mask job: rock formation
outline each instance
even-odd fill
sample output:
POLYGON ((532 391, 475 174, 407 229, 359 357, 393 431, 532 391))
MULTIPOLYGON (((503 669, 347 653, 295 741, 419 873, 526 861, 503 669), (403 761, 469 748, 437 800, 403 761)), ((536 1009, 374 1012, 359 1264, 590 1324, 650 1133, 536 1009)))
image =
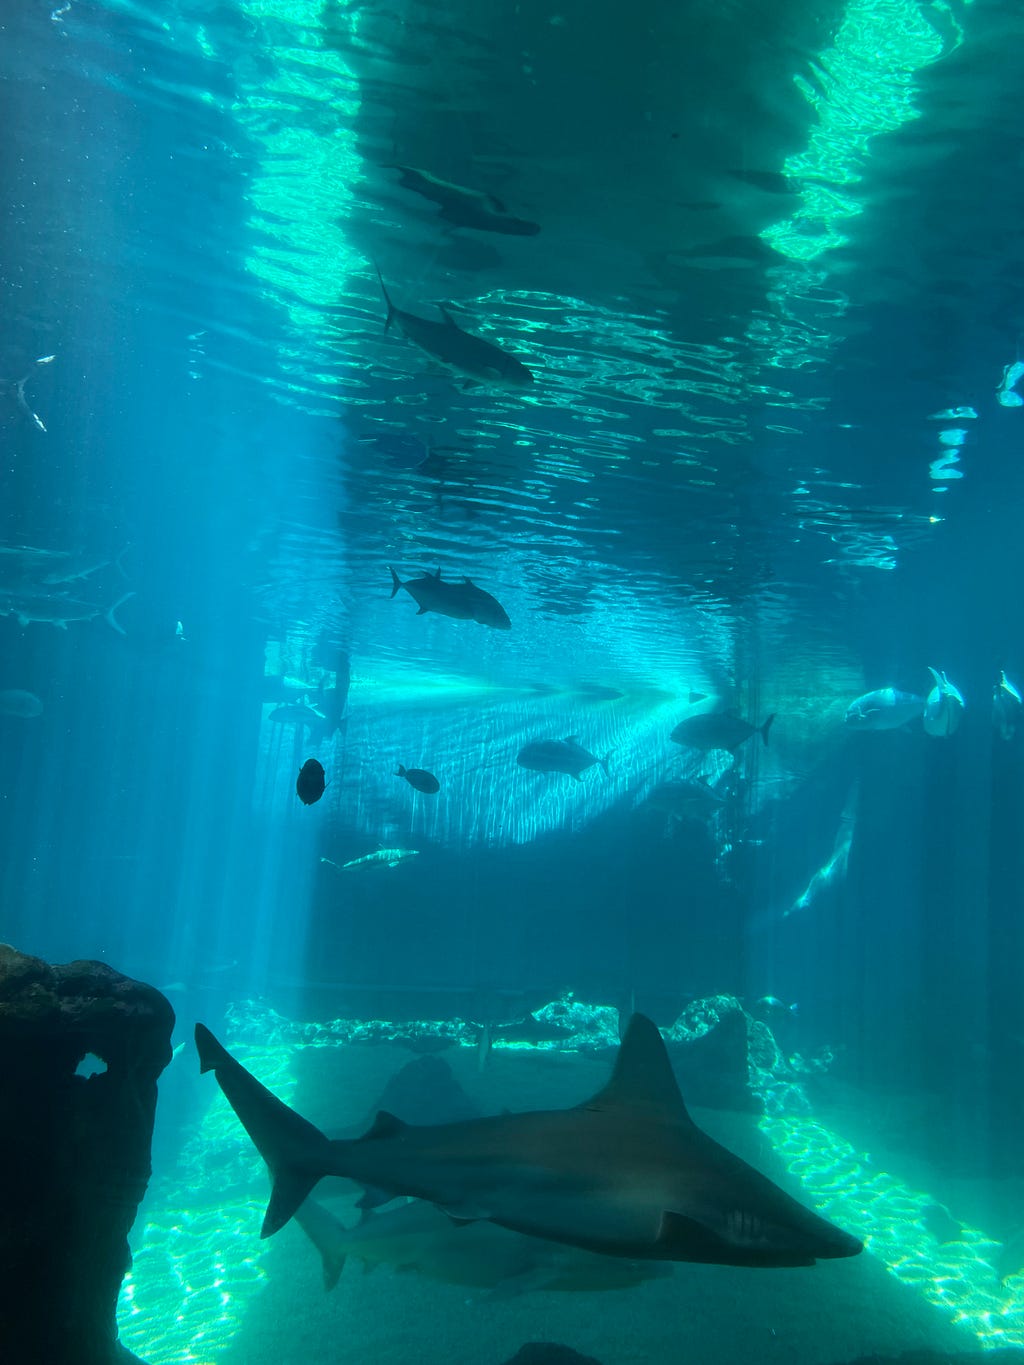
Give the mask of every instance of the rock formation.
POLYGON ((120 1283, 131 1262, 127 1238, 150 1175, 150 1150, 159 1075, 170 1059, 174 1014, 168 1002, 156 989, 123 976, 101 962, 79 961, 55 967, 0 944, 0 1359, 13 1365, 123 1365, 133 1358, 116 1343, 116 1309, 120 1283), (92 1076, 75 1074, 80 1062, 90 1054, 97 1059, 92 1076))

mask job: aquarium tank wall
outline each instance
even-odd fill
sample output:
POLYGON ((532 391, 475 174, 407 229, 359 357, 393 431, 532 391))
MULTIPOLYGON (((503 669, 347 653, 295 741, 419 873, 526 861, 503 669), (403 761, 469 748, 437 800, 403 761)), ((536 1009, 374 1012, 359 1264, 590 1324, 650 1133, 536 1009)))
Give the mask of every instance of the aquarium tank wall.
POLYGON ((1024 1359, 1024 461, 1024 198, 1019 117, 1024 14, 1013 0, 665 0, 644 3, 424 0, 6 0, 0 12, 3 214, 0 278, 0 984, 0 1358, 23 1365, 309 1365, 626 1365, 957 1361, 993 1351, 1024 1359))

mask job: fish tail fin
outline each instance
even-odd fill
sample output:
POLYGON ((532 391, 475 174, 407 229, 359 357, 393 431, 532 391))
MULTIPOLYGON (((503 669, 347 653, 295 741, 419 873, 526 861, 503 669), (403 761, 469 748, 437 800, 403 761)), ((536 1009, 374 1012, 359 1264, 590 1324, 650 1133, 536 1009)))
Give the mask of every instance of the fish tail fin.
POLYGON ((389 567, 393 582, 393 587, 390 595, 392 599, 399 591, 403 585, 396 572, 392 566, 389 567))
POLYGON ((614 751, 608 751, 606 755, 598 760, 606 776, 610 776, 609 762, 614 751))
POLYGON ((260 1237, 267 1238, 289 1221, 328 1169, 332 1145, 320 1131, 277 1098, 228 1053, 209 1030, 198 1023, 194 1031, 202 1072, 213 1070, 223 1092, 272 1174, 273 1186, 260 1237))
POLYGON ((323 1252, 322 1257, 322 1266, 324 1290, 328 1292, 336 1286, 344 1268, 347 1253, 339 1253, 323 1252))
POLYGON ((769 731, 775 718, 775 712, 768 716, 766 720, 760 728, 760 732, 764 745, 767 747, 769 731))
POLYGON ((406 774, 406 769, 403 764, 399 764, 394 776, 404 777, 406 774))
POLYGON ((395 309, 384 283, 383 278, 378 265, 374 261, 374 268, 377 274, 380 285, 386 306, 387 312, 384 327, 385 332, 389 329, 395 313, 395 309))
POLYGON ((116 612, 125 602, 136 595, 135 591, 130 591, 118 599, 109 609, 105 614, 105 619, 111 628, 122 635, 128 634, 116 618, 116 612))

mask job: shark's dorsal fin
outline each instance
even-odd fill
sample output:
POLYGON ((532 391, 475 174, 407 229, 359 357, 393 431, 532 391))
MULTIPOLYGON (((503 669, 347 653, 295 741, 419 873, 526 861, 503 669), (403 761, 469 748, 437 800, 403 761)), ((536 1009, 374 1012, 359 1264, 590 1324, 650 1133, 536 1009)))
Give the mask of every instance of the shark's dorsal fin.
POLYGON ((617 1055, 612 1075, 607 1085, 581 1107, 593 1111, 616 1109, 631 1110, 641 1115, 689 1125, 691 1122, 675 1077, 664 1041, 656 1025, 644 1015, 635 1012, 630 1018, 617 1055))
MULTIPOLYGON (((387 1111, 379 1110, 368 1131, 363 1135, 363 1140, 370 1140, 394 1137, 400 1134, 407 1126, 403 1121, 387 1111)), ((397 865, 392 862, 391 866, 397 865)))

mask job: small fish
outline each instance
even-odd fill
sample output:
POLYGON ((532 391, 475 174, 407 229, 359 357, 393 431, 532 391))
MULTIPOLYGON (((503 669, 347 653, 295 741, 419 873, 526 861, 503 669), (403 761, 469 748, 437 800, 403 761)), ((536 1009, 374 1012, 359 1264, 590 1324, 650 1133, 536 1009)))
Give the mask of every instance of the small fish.
POLYGON ((304 702, 284 703, 276 707, 270 713, 268 719, 274 724, 287 724, 307 726, 312 730, 316 731, 322 728, 326 722, 326 718, 323 714, 304 702))
POLYGON ((848 707, 843 720, 847 729, 859 731, 883 731, 897 729, 920 717, 924 707, 924 699, 918 695, 899 691, 891 686, 869 692, 857 698, 848 707))
POLYGON ((0 389, 4 388, 13 400, 15 405, 22 415, 38 430, 45 433, 47 429, 43 421, 30 405, 25 394, 26 386, 35 373, 35 367, 51 364, 56 358, 55 354, 38 358, 32 362, 34 368, 19 378, 0 384, 0 389))
POLYGON ((326 785, 324 768, 316 758, 310 758, 303 765, 299 772, 296 784, 296 792, 300 800, 307 806, 318 802, 324 793, 326 785))
POLYGON ((560 741, 542 741, 529 744, 520 749, 517 758, 518 765, 529 770, 544 773, 562 773, 570 776, 578 783, 583 772, 595 765, 600 765, 609 776, 608 763, 611 753, 599 758, 581 746, 574 735, 560 741))
POLYGON ((407 769, 400 764, 394 776, 402 777, 416 790, 424 794, 434 795, 440 791, 440 784, 437 778, 428 771, 417 768, 407 769))
POLYGON ((394 321, 405 337, 444 366, 474 381, 516 387, 527 386, 534 381, 534 374, 517 358, 494 344, 461 329, 442 305, 438 305, 444 321, 438 322, 398 309, 392 302, 378 269, 378 275, 387 309, 385 332, 394 321))
POLYGON ((959 691, 948 679, 945 673, 929 668, 935 683, 926 700, 923 715, 923 725, 926 733, 933 737, 946 737, 954 733, 959 726, 965 706, 964 699, 959 691))
POLYGON ((18 689, 0 690, 0 713, 25 719, 38 717, 44 711, 43 702, 33 693, 18 689))
MULTIPOLYGON (((419 855, 419 851, 399 848, 381 849, 356 859, 348 861, 339 868, 340 871, 377 866, 397 867, 401 862, 419 855)), ((330 862, 326 859, 321 859, 322 862, 330 862)))
POLYGON ((463 187, 439 178, 426 171, 401 165, 394 165, 384 168, 400 171, 402 186, 440 205, 440 217, 454 225, 510 235, 528 236, 539 234, 540 226, 533 222, 515 217, 509 213, 504 204, 491 194, 463 187))
POLYGON ((797 1003, 787 1004, 773 995, 767 995, 758 999, 752 1007, 751 1012, 762 1017, 769 1017, 796 1016, 799 1012, 797 1003))
POLYGON ((403 587, 418 605, 417 615, 433 612, 457 620, 473 620, 479 624, 505 630, 511 629, 511 622, 506 612, 492 595, 476 586, 470 579, 464 578, 462 583, 443 582, 440 569, 435 574, 405 581, 400 580, 394 568, 390 568, 393 582, 392 599, 403 587))
POLYGON ((684 746, 707 751, 718 749, 733 752, 755 734, 760 733, 764 744, 768 744, 768 734, 775 717, 773 712, 761 726, 756 726, 729 711, 712 711, 685 718, 675 727, 670 736, 671 740, 684 746))
POLYGON ((1000 671, 1000 681, 994 686, 993 697, 993 723, 1004 741, 1009 741, 1013 739, 1022 716, 1022 708, 1024 701, 1018 688, 1007 679, 1005 672, 1000 671))

